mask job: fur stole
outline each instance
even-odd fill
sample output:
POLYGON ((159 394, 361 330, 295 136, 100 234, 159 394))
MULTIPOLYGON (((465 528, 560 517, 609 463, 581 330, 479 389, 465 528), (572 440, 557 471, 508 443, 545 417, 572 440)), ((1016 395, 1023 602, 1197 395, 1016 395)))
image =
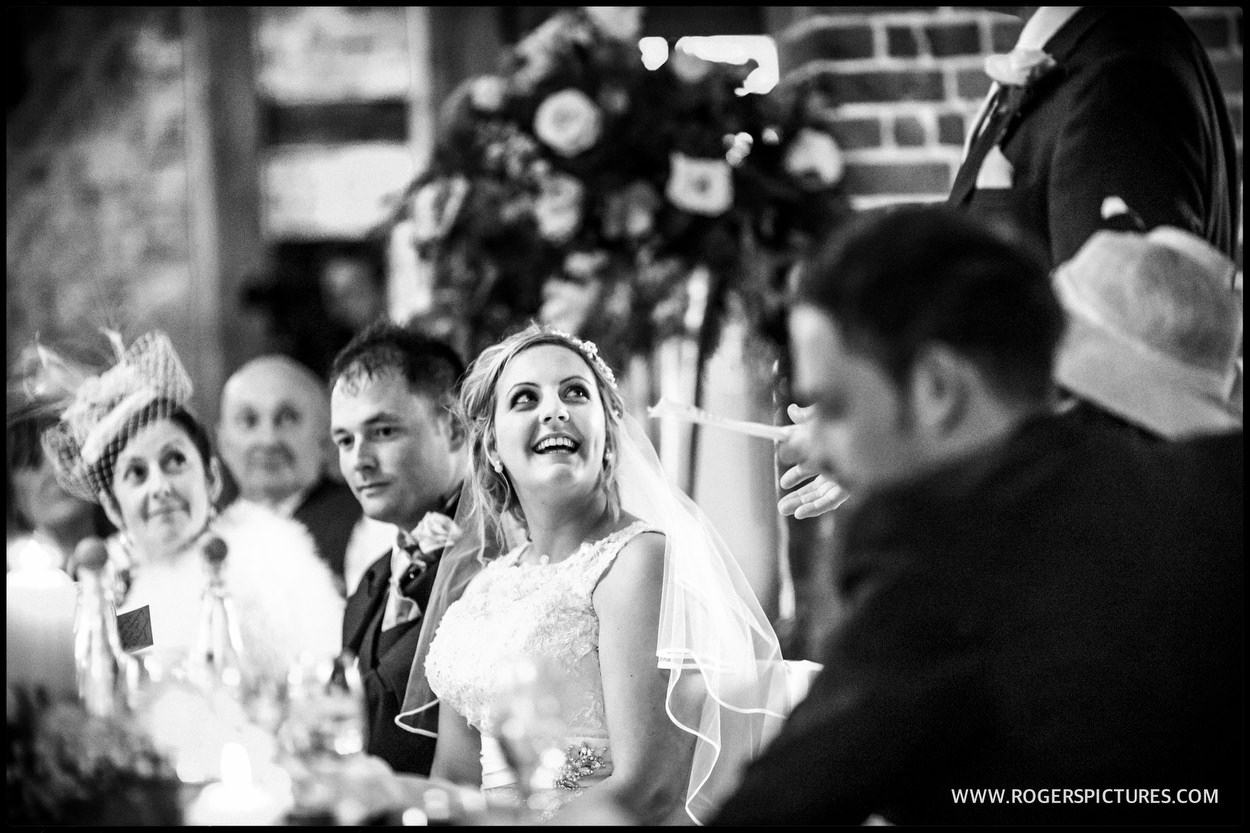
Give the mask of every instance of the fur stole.
MULTIPOLYGON (((344 604, 329 568, 318 558, 313 540, 303 525, 254 504, 237 501, 221 513, 211 526, 229 548, 225 566, 226 589, 232 599, 247 666, 263 677, 280 680, 302 652, 321 657, 334 656, 341 646, 341 627, 344 604)), ((198 545, 162 561, 137 564, 132 569, 132 583, 120 612, 150 606, 154 645, 151 651, 171 662, 178 662, 195 648, 207 575, 198 545)))

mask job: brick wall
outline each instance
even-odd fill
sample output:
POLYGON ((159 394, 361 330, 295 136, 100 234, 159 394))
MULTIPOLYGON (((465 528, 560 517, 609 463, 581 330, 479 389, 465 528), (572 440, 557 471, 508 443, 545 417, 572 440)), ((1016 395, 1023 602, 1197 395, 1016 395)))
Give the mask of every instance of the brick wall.
MULTIPOLYGON (((833 128, 846 152, 848 186, 859 208, 901 201, 942 200, 949 191, 960 160, 965 133, 990 85, 983 71, 984 55, 1011 49, 1022 24, 1003 15, 965 7, 790 7, 784 12, 772 14, 783 75, 815 76, 832 103, 833 128)), ((1241 148, 1242 124, 1242 11, 1240 7, 1177 7, 1207 48, 1224 89, 1241 148)))

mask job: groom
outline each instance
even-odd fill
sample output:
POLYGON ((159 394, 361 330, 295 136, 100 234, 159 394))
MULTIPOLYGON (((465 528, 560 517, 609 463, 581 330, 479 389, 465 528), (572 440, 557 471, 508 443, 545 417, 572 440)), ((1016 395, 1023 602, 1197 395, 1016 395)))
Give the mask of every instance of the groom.
MULTIPOLYGON (((464 364, 449 346, 383 319, 361 332, 338 354, 331 369, 331 432, 345 479, 368 518, 396 525, 396 544, 371 564, 346 605, 343 626, 343 648, 357 655, 366 693, 368 717, 367 752, 383 759, 396 771, 428 776, 435 748, 434 733, 411 733, 396 725, 422 632, 438 625, 425 615, 436 582, 454 582, 461 589, 476 566, 474 559, 460 560, 453 567, 443 564, 443 553, 460 534, 454 520, 467 467, 465 435, 452 410, 464 364)), ((420 726, 437 727, 437 707, 423 715, 420 726)))

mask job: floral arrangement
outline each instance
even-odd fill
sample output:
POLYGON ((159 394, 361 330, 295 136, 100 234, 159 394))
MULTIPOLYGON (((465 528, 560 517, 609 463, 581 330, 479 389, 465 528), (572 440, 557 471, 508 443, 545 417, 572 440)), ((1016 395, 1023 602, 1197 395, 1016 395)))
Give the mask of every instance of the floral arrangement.
POLYGON ((755 63, 740 66, 709 62, 678 50, 659 69, 647 70, 640 56, 641 7, 580 7, 559 11, 505 52, 497 74, 466 79, 444 103, 431 164, 410 186, 394 221, 411 230, 412 243, 433 270, 433 303, 421 323, 471 354, 534 318, 598 343, 612 365, 649 350, 662 338, 682 334, 714 339, 717 323, 731 305, 745 311, 757 331, 780 342, 785 271, 805 245, 851 212, 840 186, 844 166, 836 141, 811 107, 805 85, 784 85, 765 95, 739 93, 755 63))

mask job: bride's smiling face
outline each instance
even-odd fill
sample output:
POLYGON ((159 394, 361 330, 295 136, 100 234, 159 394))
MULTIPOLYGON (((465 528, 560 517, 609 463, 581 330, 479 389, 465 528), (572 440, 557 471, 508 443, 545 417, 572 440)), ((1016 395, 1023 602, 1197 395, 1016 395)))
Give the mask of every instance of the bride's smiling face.
POLYGON ((573 350, 554 344, 539 344, 514 356, 503 371, 496 386, 495 431, 497 454, 519 493, 538 487, 583 487, 587 492, 594 489, 602 469, 605 446, 606 422, 604 407, 593 373, 583 359, 573 350))

